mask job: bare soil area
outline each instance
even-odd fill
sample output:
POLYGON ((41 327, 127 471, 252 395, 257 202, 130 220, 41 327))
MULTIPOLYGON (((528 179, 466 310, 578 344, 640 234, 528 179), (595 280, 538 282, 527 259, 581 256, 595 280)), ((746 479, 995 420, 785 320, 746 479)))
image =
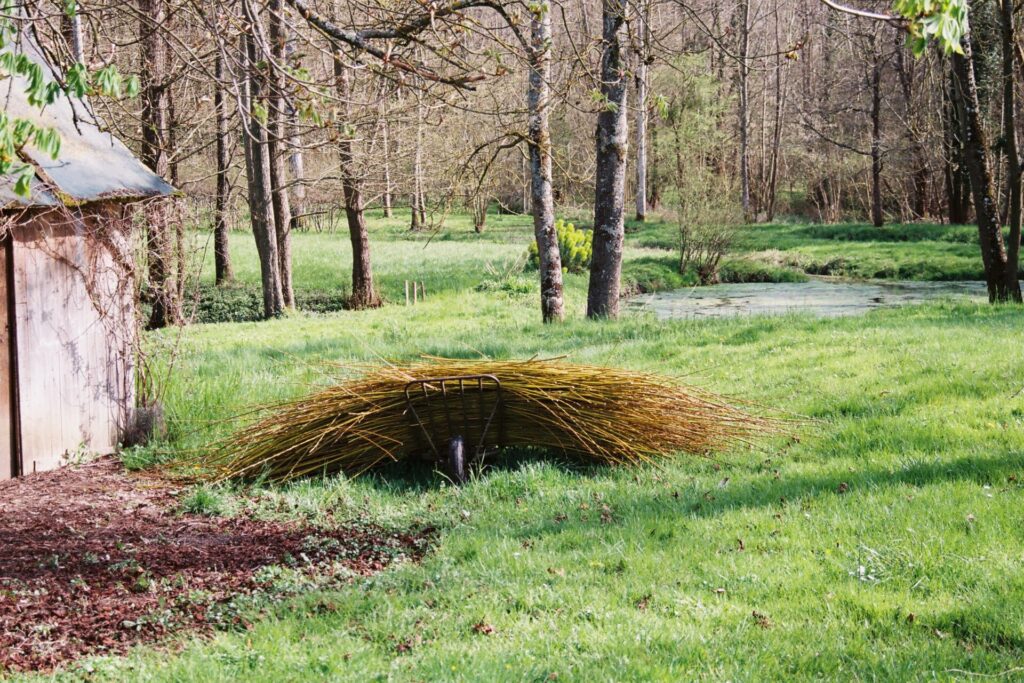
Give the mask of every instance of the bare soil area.
POLYGON ((114 458, 104 458, 94 462, 0 483, 0 671, 48 670, 85 655, 122 653, 134 644, 157 641, 183 629, 206 631, 218 626, 245 626, 242 616, 225 607, 236 596, 258 593, 263 587, 258 571, 267 566, 285 566, 310 574, 328 572, 349 577, 373 574, 399 559, 418 559, 427 547, 426 533, 397 533, 366 524, 324 529, 238 517, 212 517, 181 513, 178 505, 179 483, 156 474, 126 472, 114 458))

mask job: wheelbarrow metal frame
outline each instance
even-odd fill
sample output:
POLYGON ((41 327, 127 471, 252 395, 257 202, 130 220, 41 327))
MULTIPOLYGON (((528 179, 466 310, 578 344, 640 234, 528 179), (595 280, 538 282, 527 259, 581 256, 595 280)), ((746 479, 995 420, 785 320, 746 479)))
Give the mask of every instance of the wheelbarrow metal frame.
POLYGON ((476 456, 484 449, 490 429, 496 417, 499 423, 499 443, 502 429, 502 417, 503 395, 501 382, 494 374, 480 374, 419 379, 408 382, 403 390, 408 410, 431 452, 438 462, 443 462, 446 458, 435 438, 438 433, 434 411, 429 408, 439 402, 444 413, 444 428, 448 436, 447 443, 451 444, 456 440, 462 441, 463 435, 468 432, 470 423, 470 397, 475 394, 477 398, 477 409, 481 425, 480 438, 471 456, 476 456), (485 406, 484 395, 494 392, 495 400, 488 413, 485 406), (455 399, 461 404, 462 421, 452 414, 456 409, 451 405, 455 399), (422 398, 421 410, 428 416, 427 425, 415 405, 415 400, 422 398), (492 389, 484 388, 490 384, 492 389))

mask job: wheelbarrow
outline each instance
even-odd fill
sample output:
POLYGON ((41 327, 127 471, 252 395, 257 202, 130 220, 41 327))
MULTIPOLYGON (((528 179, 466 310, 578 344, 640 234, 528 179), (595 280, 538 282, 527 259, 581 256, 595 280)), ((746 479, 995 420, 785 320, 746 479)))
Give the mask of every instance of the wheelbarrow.
POLYGON ((495 375, 483 374, 422 379, 409 382, 405 387, 404 394, 411 422, 410 427, 419 441, 420 449, 426 459, 431 460, 457 484, 465 483, 467 476, 467 464, 483 457, 486 449, 501 445, 503 428, 501 383, 495 375))

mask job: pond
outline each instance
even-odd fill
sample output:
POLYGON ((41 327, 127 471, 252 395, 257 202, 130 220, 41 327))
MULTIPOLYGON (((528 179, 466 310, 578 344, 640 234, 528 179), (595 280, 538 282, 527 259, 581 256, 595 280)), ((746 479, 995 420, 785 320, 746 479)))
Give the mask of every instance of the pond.
POLYGON ((631 302, 631 307, 654 312, 659 319, 667 319, 745 315, 768 315, 803 312, 825 317, 856 315, 873 309, 947 299, 987 301, 985 282, 979 281, 962 281, 940 282, 874 280, 868 281, 839 281, 823 279, 813 279, 802 283, 750 283, 695 287, 635 297, 631 302))

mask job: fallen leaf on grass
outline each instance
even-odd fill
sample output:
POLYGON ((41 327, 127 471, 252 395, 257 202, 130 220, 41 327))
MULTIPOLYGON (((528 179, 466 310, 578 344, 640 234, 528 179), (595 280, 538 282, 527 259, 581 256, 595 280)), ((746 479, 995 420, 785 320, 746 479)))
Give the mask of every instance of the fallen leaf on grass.
POLYGON ((495 632, 495 628, 491 625, 482 621, 475 624, 471 629, 476 633, 484 635, 493 635, 495 632))

